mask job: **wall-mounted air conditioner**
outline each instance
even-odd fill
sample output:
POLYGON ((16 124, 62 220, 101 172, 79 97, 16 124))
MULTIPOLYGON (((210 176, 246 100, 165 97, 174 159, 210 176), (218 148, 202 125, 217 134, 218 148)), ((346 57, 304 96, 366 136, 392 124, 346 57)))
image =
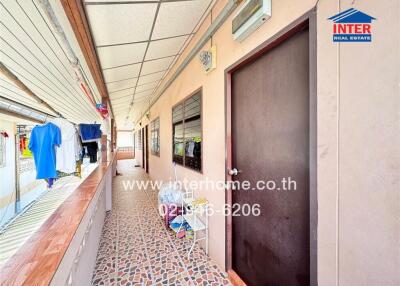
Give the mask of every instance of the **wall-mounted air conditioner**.
POLYGON ((232 24, 232 32, 234 40, 238 41, 242 41, 262 25, 266 21, 271 17, 271 0, 246 0, 240 8, 234 17, 232 24))

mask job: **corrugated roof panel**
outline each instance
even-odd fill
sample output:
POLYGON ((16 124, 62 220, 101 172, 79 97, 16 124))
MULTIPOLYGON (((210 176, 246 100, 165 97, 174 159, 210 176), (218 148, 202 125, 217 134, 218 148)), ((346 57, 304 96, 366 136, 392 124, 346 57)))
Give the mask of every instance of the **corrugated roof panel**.
MULTIPOLYGON (((0 46, 2 62, 29 88, 37 95, 47 102, 69 120, 76 123, 100 121, 101 117, 96 111, 77 82, 73 71, 64 52, 36 4, 31 1, 2 1, 0 7, 2 17, 0 46)), ((2 84, 2 90, 5 97, 18 101, 18 91, 3 90, 8 87, 2 84)), ((40 105, 34 104, 33 108, 39 108, 45 112, 50 112, 40 105)), ((31 100, 25 97, 21 103, 27 103, 31 100)))

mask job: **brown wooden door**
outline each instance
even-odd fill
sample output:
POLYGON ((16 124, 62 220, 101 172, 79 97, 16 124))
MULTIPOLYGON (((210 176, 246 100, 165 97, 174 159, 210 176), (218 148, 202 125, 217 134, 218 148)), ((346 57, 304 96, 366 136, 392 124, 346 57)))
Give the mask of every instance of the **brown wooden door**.
POLYGON ((240 204, 242 208, 246 204, 260 204, 261 216, 232 216, 232 269, 249 285, 310 285, 310 249, 309 164, 309 39, 308 30, 303 30, 231 74, 231 96, 232 166, 242 171, 232 179, 240 181, 249 180, 252 188, 256 186, 256 182, 273 180, 277 186, 274 191, 266 190, 232 191, 232 203, 240 204), (290 178, 296 182, 296 186, 286 184, 286 190, 283 190, 282 178, 290 178))
POLYGON ((146 125, 145 128, 145 170, 147 174, 149 171, 149 138, 148 125, 146 125))

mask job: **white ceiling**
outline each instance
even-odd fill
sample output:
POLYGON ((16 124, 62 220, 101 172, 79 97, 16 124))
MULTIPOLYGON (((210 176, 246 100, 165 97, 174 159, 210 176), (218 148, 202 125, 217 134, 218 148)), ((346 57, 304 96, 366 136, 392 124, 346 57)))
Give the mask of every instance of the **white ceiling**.
POLYGON ((167 73, 208 13, 214 0, 164 0, 160 1, 150 0, 125 1, 117 0, 85 0, 85 8, 108 90, 114 111, 118 128, 123 129, 134 120, 138 118, 147 106, 154 93, 167 73))
MULTIPOLYGON (((30 89, 38 96, 49 104, 66 118, 75 123, 100 121, 101 118, 94 108, 77 82, 75 74, 69 63, 65 52, 49 27, 41 10, 34 1, 0 1, 0 61, 10 70, 30 89)), ((4 97, 28 106, 51 114, 51 111, 41 105, 3 76, 0 76, 0 96, 4 97)), ((59 19, 69 40, 79 59, 84 73, 97 102, 101 102, 99 94, 75 38, 71 36, 73 32, 66 19, 59 19)))

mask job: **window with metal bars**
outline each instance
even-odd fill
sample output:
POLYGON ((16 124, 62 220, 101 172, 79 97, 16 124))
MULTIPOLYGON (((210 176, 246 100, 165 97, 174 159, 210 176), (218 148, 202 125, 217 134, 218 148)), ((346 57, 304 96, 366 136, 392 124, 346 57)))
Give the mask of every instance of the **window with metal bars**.
POLYGON ((150 124, 151 146, 151 154, 156 156, 160 156, 160 132, 159 134, 160 126, 160 120, 158 116, 157 118, 153 120, 150 124))
POLYGON ((173 162, 198 171, 202 171, 202 126, 201 122, 202 102, 202 93, 200 89, 194 94, 173 107, 172 111, 173 149, 173 162))

